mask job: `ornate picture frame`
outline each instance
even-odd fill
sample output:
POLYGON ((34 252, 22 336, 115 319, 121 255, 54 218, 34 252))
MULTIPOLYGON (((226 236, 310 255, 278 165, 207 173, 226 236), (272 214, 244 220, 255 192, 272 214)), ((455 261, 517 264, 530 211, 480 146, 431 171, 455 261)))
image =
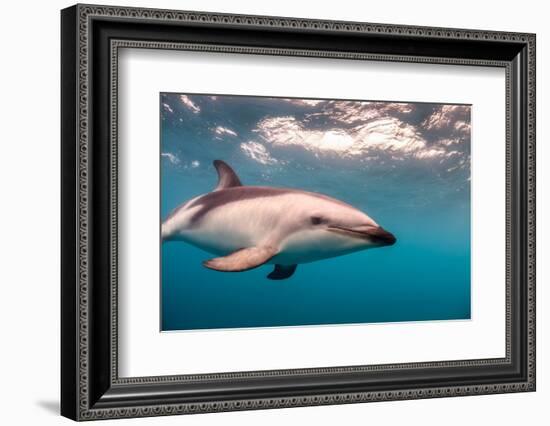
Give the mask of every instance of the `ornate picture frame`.
POLYGON ((535 391, 535 34, 268 17, 89 5, 77 5, 61 11, 62 88, 61 153, 62 228, 61 337, 61 414, 74 420, 85 420, 335 404, 530 391, 535 391), (414 63, 487 66, 506 70, 506 230, 506 320, 506 354, 503 358, 345 366, 338 365, 317 368, 141 377, 119 377, 118 336, 118 209, 117 134, 118 52, 123 48, 177 50, 414 63))

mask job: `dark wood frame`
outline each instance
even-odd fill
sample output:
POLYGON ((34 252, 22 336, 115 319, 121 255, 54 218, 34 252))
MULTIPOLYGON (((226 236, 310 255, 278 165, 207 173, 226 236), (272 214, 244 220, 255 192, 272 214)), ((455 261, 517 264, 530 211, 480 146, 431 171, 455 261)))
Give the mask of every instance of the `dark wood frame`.
POLYGON ((282 407, 496 393, 535 390, 535 35, 527 34, 251 16, 83 5, 77 5, 63 10, 61 15, 62 83, 62 152, 62 189, 61 378, 61 414, 79 420, 282 407), (358 60, 377 60, 493 66, 506 68, 507 137, 506 286, 507 338, 506 358, 372 366, 329 366, 319 369, 262 371, 185 376, 119 378, 117 363, 117 202, 116 135, 117 51, 123 47, 225 51, 246 54, 317 56, 358 60))

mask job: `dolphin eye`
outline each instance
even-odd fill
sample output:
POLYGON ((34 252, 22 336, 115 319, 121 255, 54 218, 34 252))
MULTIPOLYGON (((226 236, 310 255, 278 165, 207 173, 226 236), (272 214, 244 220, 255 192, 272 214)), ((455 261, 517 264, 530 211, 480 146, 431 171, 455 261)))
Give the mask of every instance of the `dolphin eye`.
POLYGON ((311 223, 314 225, 318 225, 323 223, 323 219, 321 217, 317 216, 312 216, 311 219, 311 223))

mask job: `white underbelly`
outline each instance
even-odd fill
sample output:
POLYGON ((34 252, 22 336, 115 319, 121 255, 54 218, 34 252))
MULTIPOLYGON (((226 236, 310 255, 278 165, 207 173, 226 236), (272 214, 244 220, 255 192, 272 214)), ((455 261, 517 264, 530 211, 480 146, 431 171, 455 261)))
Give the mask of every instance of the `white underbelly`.
POLYGON ((240 249, 254 246, 252 239, 249 235, 241 232, 229 231, 220 229, 216 230, 209 230, 199 230, 187 232, 184 237, 184 240, 191 244, 196 246, 208 252, 219 255, 225 255, 240 249))
POLYGON ((271 263, 290 264, 297 264, 308 263, 339 256, 362 250, 367 247, 363 244, 359 243, 359 240, 346 239, 336 234, 325 231, 305 231, 294 232, 281 241, 280 252, 272 259, 271 263))
POLYGON ((214 211, 207 214, 196 227, 186 230, 182 236, 184 240, 202 249, 215 254, 221 255, 225 255, 240 249, 262 245, 268 240, 273 231, 273 228, 265 217, 254 217, 254 215, 236 211, 236 209, 220 208, 219 211, 214 211))

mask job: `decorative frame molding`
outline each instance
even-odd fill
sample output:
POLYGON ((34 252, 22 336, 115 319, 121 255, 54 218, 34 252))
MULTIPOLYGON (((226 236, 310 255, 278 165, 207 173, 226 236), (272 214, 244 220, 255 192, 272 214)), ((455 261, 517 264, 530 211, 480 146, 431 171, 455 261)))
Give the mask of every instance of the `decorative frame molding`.
POLYGON ((77 5, 62 11, 62 165, 62 224, 62 414, 77 420, 176 414, 453 396, 535 390, 535 36, 531 34, 301 19, 83 5, 77 5), (506 357, 495 359, 248 372, 200 375, 118 378, 117 275, 117 93, 118 49, 127 47, 227 52, 243 54, 290 55, 362 60, 433 63, 503 67, 506 71, 506 175, 507 210, 506 215, 506 357), (305 376, 314 376, 321 381, 330 381, 331 376, 349 376, 354 380, 374 372, 421 371, 482 368, 490 366, 507 368, 509 380, 471 382, 467 385, 404 386, 388 389, 367 390, 349 385, 350 391, 305 392, 274 392, 268 397, 254 397, 254 392, 226 396, 214 389, 234 379, 254 381, 282 378, 296 381, 305 376), (217 27, 238 33, 244 30, 269 31, 296 36, 310 32, 331 36, 370 37, 377 41, 369 51, 339 50, 274 46, 266 47, 177 40, 166 38, 156 41, 140 39, 129 33, 120 38, 115 35, 124 32, 123 24, 138 23, 147 31, 156 31, 164 26, 196 29, 217 27), (425 53, 435 49, 431 43, 449 43, 454 46, 480 46, 479 53, 472 52, 469 57, 431 55, 425 53), (194 399, 183 393, 180 398, 170 399, 163 395, 162 388, 195 385, 219 396, 204 398, 198 393, 194 399), (399 40, 409 43, 425 43, 424 53, 410 55, 384 51, 384 40, 399 40), (107 249, 109 261, 100 267, 94 253, 98 244, 107 249), (108 178, 100 178, 91 165, 92 156, 95 168, 99 158, 108 178), (104 200, 96 188, 108 188, 108 194, 104 200), (108 279, 108 284, 98 284, 98 276, 108 279), (94 141, 107 137, 106 147, 94 141), (105 227, 108 231, 108 237, 96 233, 105 227), (98 313, 97 303, 109 308, 98 313), (137 396, 138 389, 140 394, 151 393, 149 398, 137 396), (101 124, 99 116, 109 122, 101 124), (495 51, 489 56, 488 46, 495 51), (111 33, 103 38, 102 31, 111 33))

